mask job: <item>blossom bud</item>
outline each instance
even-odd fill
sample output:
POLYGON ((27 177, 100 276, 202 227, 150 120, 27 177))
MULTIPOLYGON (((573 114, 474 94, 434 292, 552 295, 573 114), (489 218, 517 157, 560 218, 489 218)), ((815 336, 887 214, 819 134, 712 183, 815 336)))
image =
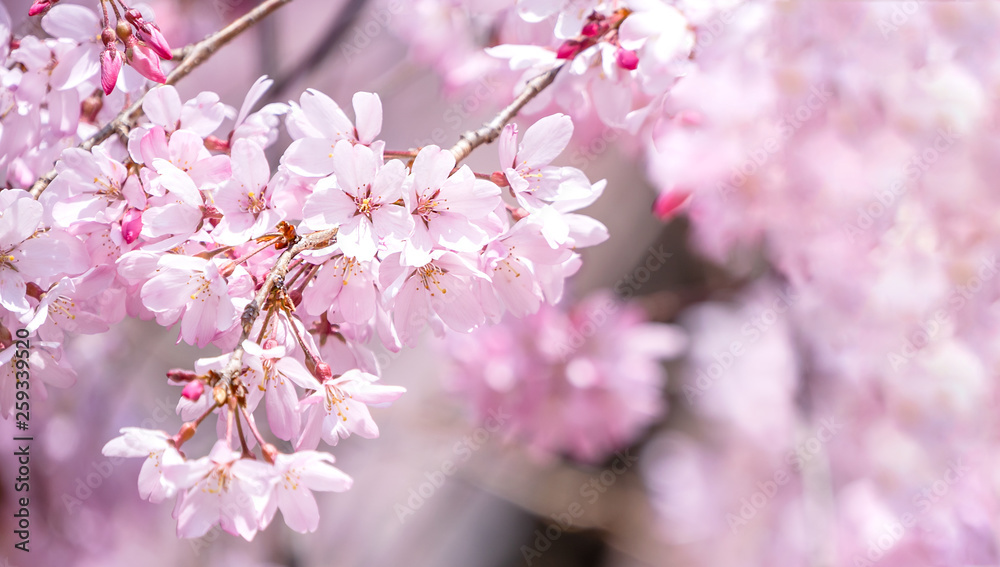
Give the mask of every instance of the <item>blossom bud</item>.
POLYGON ((653 212, 659 219, 664 221, 668 220, 677 214, 684 205, 689 201, 692 194, 690 191, 682 189, 675 189, 661 194, 656 200, 653 206, 653 212))
POLYGON ((155 24, 146 21, 138 10, 134 9, 128 9, 125 13, 125 19, 136 28, 137 34, 141 40, 148 44, 153 51, 162 58, 169 60, 173 58, 170 48, 160 30, 155 24))
POLYGON ((182 391, 182 396, 187 399, 193 401, 198 401, 204 391, 204 386, 202 382, 198 380, 193 380, 184 387, 182 391))
POLYGON ((269 338, 264 341, 262 348, 265 350, 269 350, 274 348, 278 345, 278 341, 272 338, 269 338))
POLYGON ((49 8, 54 2, 59 0, 36 0, 29 9, 28 16, 31 17, 43 12, 49 8))
POLYGON ((321 382, 331 379, 333 375, 331 367, 327 363, 323 362, 317 362, 314 374, 321 382))
POLYGON ((636 52, 632 50, 618 49, 616 53, 616 62, 619 67, 628 70, 634 70, 637 68, 639 60, 636 52))
POLYGON ((142 217, 142 211, 135 208, 130 208, 125 213, 122 220, 122 235, 126 243, 131 244, 139 237, 143 226, 142 217))
POLYGON ((112 46, 116 41, 117 37, 114 30, 109 27, 102 30, 101 39, 103 44, 107 47, 112 46))
POLYGON ((96 122, 98 113, 100 112, 103 107, 103 97, 95 95, 89 96, 81 102, 81 121, 93 124, 92 123, 96 122))
POLYGON ((591 21, 582 28, 581 35, 592 38, 599 36, 606 32, 608 28, 608 24, 602 19, 598 21, 591 21))
POLYGON ((165 83, 166 79, 165 75, 160 67, 159 59, 149 46, 139 41, 133 36, 129 36, 126 42, 126 60, 135 70, 145 77, 159 83, 165 83))
POLYGON ((183 369, 171 369, 166 374, 168 379, 177 382, 189 382, 197 379, 198 375, 195 372, 183 369))
POLYGON ((115 87, 117 80, 123 61, 121 53, 112 44, 102 52, 100 57, 101 69, 101 83, 105 95, 110 95, 115 87))
POLYGON ((167 60, 174 58, 170 47, 160 30, 153 24, 148 23, 138 29, 138 34, 141 39, 148 44, 153 51, 160 57, 167 60))
POLYGON ((557 51, 557 59, 571 59, 576 56, 579 52, 583 50, 583 43, 577 40, 571 40, 567 40, 561 45, 559 47, 557 51))
POLYGON ((490 181, 500 187, 509 187, 509 182, 506 176, 503 172, 499 171, 494 171, 490 176, 490 181))
POLYGON ((213 151, 230 152, 230 145, 228 141, 219 138, 213 135, 209 135, 204 140, 204 145, 208 150, 213 151))

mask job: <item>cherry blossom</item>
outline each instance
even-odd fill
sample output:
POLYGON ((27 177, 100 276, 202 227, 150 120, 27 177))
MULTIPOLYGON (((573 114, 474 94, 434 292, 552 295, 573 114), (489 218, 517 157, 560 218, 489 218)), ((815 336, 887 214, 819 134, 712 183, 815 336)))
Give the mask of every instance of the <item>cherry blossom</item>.
POLYGON ((143 429, 134 427, 121 428, 122 435, 109 441, 103 448, 102 453, 107 456, 118 457, 145 457, 138 481, 140 496, 154 503, 160 502, 174 495, 178 488, 164 476, 168 468, 184 463, 184 459, 175 447, 171 437, 163 431, 143 429))
POLYGON ((360 261, 369 261, 374 258, 383 239, 390 237, 401 239, 407 237, 412 229, 412 220, 404 207, 395 203, 402 198, 406 173, 403 164, 396 159, 382 165, 380 156, 367 146, 353 144, 341 139, 333 149, 332 155, 335 177, 326 177, 317 182, 314 192, 305 202, 311 213, 303 221, 313 229, 338 226, 338 242, 343 253, 360 261))
POLYGON ((370 413, 368 406, 379 406, 389 404, 405 392, 403 387, 376 384, 378 377, 353 368, 338 377, 327 379, 321 384, 321 388, 303 399, 301 403, 306 410, 306 417, 301 435, 296 443, 296 450, 314 449, 321 439, 329 445, 336 445, 340 439, 348 438, 352 433, 368 439, 378 438, 379 430, 370 413))
POLYGON ((280 510, 285 523, 292 529, 300 533, 309 533, 317 530, 320 517, 317 504, 311 491, 329 491, 340 492, 349 490, 354 480, 333 465, 334 459, 330 454, 313 451, 298 451, 292 455, 281 454, 277 455, 274 466, 279 479, 275 486, 273 494, 264 513, 263 525, 267 525, 273 517, 275 511, 280 510))

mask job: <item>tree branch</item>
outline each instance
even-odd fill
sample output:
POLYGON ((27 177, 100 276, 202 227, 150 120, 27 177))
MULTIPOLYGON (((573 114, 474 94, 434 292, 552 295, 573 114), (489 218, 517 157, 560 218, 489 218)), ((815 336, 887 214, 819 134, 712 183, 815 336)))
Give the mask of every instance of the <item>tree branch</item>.
MULTIPOLYGON (((224 28, 194 45, 183 48, 183 60, 169 73, 164 84, 173 85, 207 60, 219 49, 280 7, 293 0, 266 0, 224 28)), ((143 101, 149 90, 90 138, 79 145, 80 149, 88 151, 111 136, 114 132, 125 131, 132 127, 141 114, 143 101)), ((57 172, 54 168, 34 182, 30 190, 31 195, 36 199, 56 176, 57 172)))
POLYGON ((279 277, 283 278, 287 273, 291 260, 298 254, 306 250, 321 248, 331 244, 337 233, 337 227, 312 233, 302 237, 294 244, 288 247, 278 258, 254 299, 245 309, 242 317, 243 327, 240 338, 228 362, 221 375, 222 385, 228 392, 234 379, 242 370, 242 357, 244 353, 243 343, 249 336, 254 323, 275 287, 275 282, 279 277))
POLYGON ((454 157, 457 164, 467 157, 476 147, 491 142, 497 138, 506 124, 531 100, 552 83, 558 73, 567 63, 563 63, 528 81, 520 94, 492 120, 476 130, 468 131, 461 135, 460 139, 450 150, 454 157))

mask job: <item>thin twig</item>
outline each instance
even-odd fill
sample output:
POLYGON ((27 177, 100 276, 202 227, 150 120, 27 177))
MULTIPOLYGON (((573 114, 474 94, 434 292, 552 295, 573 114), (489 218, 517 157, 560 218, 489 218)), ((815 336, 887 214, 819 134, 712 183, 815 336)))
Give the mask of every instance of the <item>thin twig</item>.
MULTIPOLYGON (((185 47, 185 57, 166 77, 165 84, 173 85, 210 58, 220 48, 280 7, 293 0, 265 0, 265 1, 224 28, 193 46, 189 51, 185 47)), ((141 116, 143 102, 148 90, 130 106, 122 111, 110 122, 90 138, 79 145, 80 149, 88 151, 111 136, 114 132, 126 132, 141 116)), ((30 190, 31 195, 37 198, 58 174, 54 168, 34 182, 30 190)))
POLYGON ((297 243, 289 247, 279 256, 253 301, 247 307, 243 319, 251 321, 244 325, 241 336, 221 376, 221 385, 228 391, 231 387, 233 379, 242 370, 242 359, 244 352, 243 343, 249 336, 260 307, 265 305, 275 286, 275 282, 279 277, 283 279, 287 273, 290 262, 298 254, 304 251, 321 248, 331 244, 337 233, 337 227, 312 233, 302 237, 297 243))
POLYGON ((493 118, 490 122, 485 124, 477 130, 468 131, 461 135, 460 139, 450 150, 455 158, 456 164, 465 159, 476 147, 491 142, 497 138, 506 124, 531 100, 552 83, 558 73, 566 63, 563 63, 528 81, 520 94, 516 97, 514 101, 493 118))

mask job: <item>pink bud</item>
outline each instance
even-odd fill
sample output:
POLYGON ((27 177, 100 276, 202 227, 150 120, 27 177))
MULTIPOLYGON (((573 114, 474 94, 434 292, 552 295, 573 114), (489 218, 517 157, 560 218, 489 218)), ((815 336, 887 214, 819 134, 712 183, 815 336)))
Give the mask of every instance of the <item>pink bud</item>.
POLYGON ((675 189, 660 194, 653 206, 653 212, 660 220, 664 221, 668 220, 677 214, 680 210, 690 199, 692 194, 689 190, 681 189, 675 189))
POLYGON ((272 338, 268 338, 270 339, 265 340, 262 346, 263 350, 269 350, 274 348, 278 345, 278 341, 272 338))
POLYGON ((583 43, 576 40, 567 40, 557 49, 557 59, 571 59, 576 56, 579 52, 583 50, 583 43))
POLYGON ((152 50, 160 57, 167 60, 173 59, 173 56, 170 47, 159 29, 153 24, 147 23, 137 29, 137 35, 139 35, 140 39, 147 43, 152 50))
POLYGON ((499 171, 494 171, 490 176, 490 180, 499 187, 509 187, 509 182, 506 176, 503 172, 499 171))
POLYGON ((332 369, 327 363, 323 362, 318 362, 316 365, 315 374, 318 379, 322 382, 332 378, 332 369))
POLYGON ((211 151, 230 152, 230 145, 228 141, 219 138, 213 135, 209 135, 204 140, 204 144, 207 149, 211 151))
POLYGON ((166 372, 167 379, 177 382, 188 382, 197 379, 198 375, 191 371, 183 369, 173 369, 166 372))
POLYGON ((158 27, 153 23, 146 21, 138 10, 134 9, 128 9, 125 13, 125 19, 136 28, 138 37, 150 46, 157 55, 164 59, 169 60, 173 58, 170 48, 158 27))
POLYGON ((588 37, 595 37, 603 33, 607 29, 607 24, 602 21, 591 21, 582 28, 581 35, 588 37))
POLYGON ((52 4, 51 0, 36 0, 29 9, 28 16, 31 17, 39 14, 48 9, 52 4))
POLYGON ((131 244, 139 237, 143 226, 142 217, 142 211, 134 208, 130 208, 125 213, 122 220, 122 235, 126 243, 131 244))
POLYGON ((634 70, 637 68, 639 60, 636 52, 631 50, 619 49, 616 53, 616 61, 619 66, 620 67, 627 70, 634 70))
POLYGON ((127 62, 138 72, 145 77, 159 83, 165 83, 166 78, 160 67, 159 58, 151 48, 144 43, 139 41, 133 36, 128 36, 125 55, 127 62))
POLYGON ((195 380, 188 383, 182 390, 182 396, 187 399, 193 401, 197 401, 201 396, 204 391, 204 386, 202 382, 198 380, 195 380))
POLYGON ((102 51, 100 59, 101 65, 101 83, 105 94, 110 95, 115 87, 120 70, 123 63, 123 59, 121 53, 112 45, 102 51))

